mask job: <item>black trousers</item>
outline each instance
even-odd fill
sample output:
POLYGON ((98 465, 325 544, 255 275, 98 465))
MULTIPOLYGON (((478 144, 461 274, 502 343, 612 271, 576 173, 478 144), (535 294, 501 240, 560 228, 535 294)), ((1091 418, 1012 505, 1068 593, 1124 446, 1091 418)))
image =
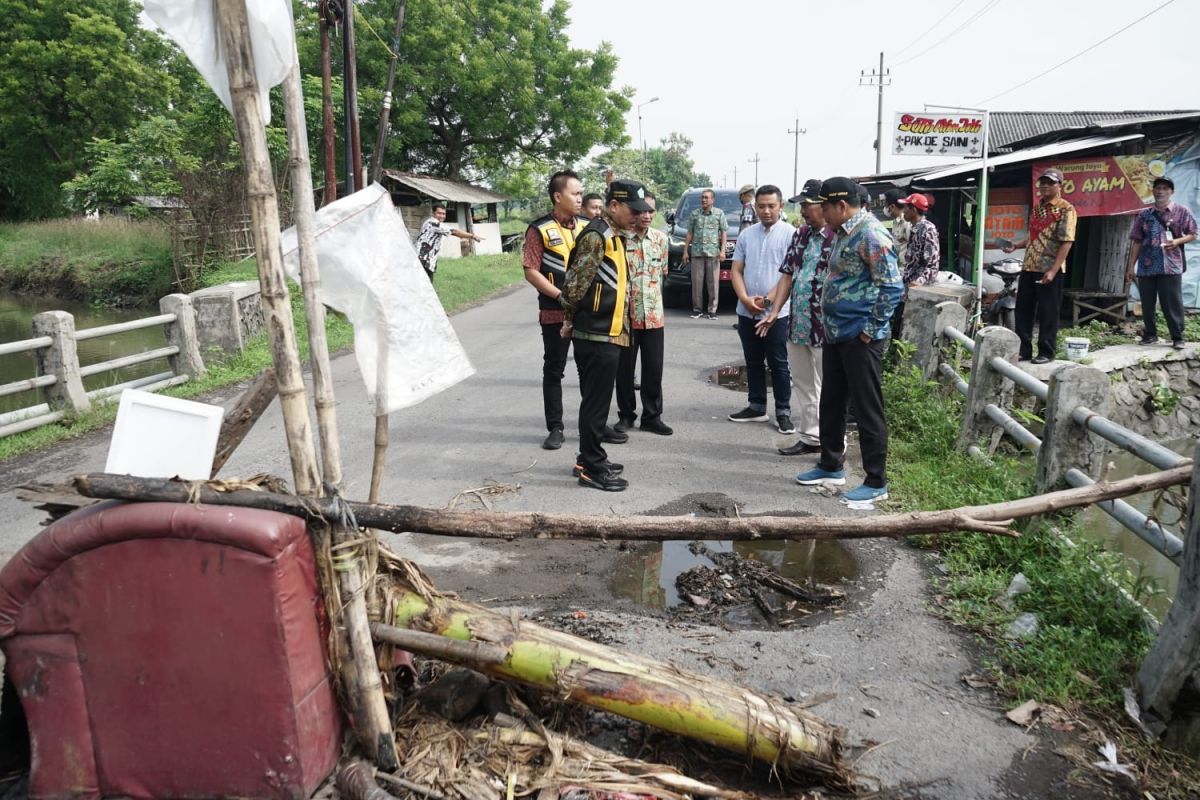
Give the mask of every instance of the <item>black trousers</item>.
POLYGON ((575 339, 575 358, 579 373, 581 397, 578 420, 580 443, 581 463, 585 470, 593 474, 603 473, 608 457, 601 443, 612 400, 620 356, 621 347, 615 344, 575 339))
POLYGON ((827 344, 822 348, 823 373, 819 417, 821 452, 819 467, 831 471, 841 470, 844 466, 847 404, 852 404, 858 428, 863 465, 866 474, 865 485, 875 488, 887 486, 886 470, 888 431, 884 415, 881 378, 882 357, 887 345, 886 339, 865 344, 857 337, 847 341, 827 344))
POLYGON ((562 381, 571 343, 571 338, 563 338, 560 334, 561 324, 541 324, 544 353, 542 387, 545 419, 547 430, 564 429, 563 418, 562 381))
POLYGON ((1157 338, 1156 315, 1156 306, 1160 304, 1166 321, 1169 334, 1173 342, 1183 341, 1184 311, 1182 292, 1182 275, 1160 275, 1158 276, 1138 277, 1137 282, 1143 313, 1145 336, 1151 338, 1157 338))
POLYGON ((902 299, 897 305, 893 314, 890 325, 890 338, 893 340, 899 340, 903 338, 903 318, 906 300, 902 299))
POLYGON ((1040 283, 1041 273, 1023 270, 1019 275, 1015 314, 1016 332, 1020 340, 1019 358, 1030 359, 1033 355, 1033 327, 1035 316, 1039 327, 1038 340, 1038 355, 1054 359, 1057 352, 1057 338, 1065 275, 1060 271, 1049 285, 1040 283))
POLYGON ((662 380, 665 332, 664 328, 632 330, 631 347, 621 348, 616 383, 616 390, 619 418, 631 423, 637 418, 637 406, 634 387, 634 375, 639 352, 642 358, 641 386, 642 412, 642 422, 652 421, 661 417, 663 405, 662 394, 662 380))

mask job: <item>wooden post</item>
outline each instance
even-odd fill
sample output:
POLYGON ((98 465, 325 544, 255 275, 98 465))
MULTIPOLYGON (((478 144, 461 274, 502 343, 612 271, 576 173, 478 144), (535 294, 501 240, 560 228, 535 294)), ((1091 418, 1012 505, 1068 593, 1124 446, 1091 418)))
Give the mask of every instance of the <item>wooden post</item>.
MULTIPOLYGON (((343 481, 333 384, 325 326, 325 310, 319 296, 320 282, 315 239, 315 205, 311 176, 298 53, 293 47, 291 71, 283 86, 302 287, 307 318, 323 476, 328 486, 341 487, 343 481)), ((368 580, 366 560, 362 557, 347 562, 337 573, 343 611, 337 621, 343 630, 349 661, 341 665, 345 693, 355 705, 353 720, 358 739, 373 761, 386 770, 398 768, 394 738, 371 633, 365 590, 368 580)), ((331 531, 335 545, 348 545, 358 538, 358 531, 334 522, 331 531)))
POLYGON ((1183 553, 1178 589, 1159 634, 1137 674, 1136 683, 1143 721, 1152 732, 1163 735, 1168 746, 1187 753, 1200 762, 1200 715, 1197 711, 1197 699, 1200 695, 1200 445, 1194 455, 1183 553))
POLYGON ((274 370, 268 367, 260 372, 227 415, 223 421, 209 478, 215 478, 221 469, 239 446, 261 415, 277 395, 278 387, 274 370))
POLYGON ((315 495, 320 484, 302 374, 282 259, 277 201, 261 113, 244 0, 214 0, 222 48, 225 56, 233 109, 248 187, 248 197, 255 237, 262 302, 279 388, 279 395, 296 490, 300 495, 315 495))

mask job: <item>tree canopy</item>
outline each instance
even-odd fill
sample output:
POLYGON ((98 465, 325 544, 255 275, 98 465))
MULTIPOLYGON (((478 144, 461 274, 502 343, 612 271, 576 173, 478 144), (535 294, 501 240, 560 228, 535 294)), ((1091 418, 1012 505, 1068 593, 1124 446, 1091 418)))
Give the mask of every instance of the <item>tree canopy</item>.
POLYGON ((690 187, 711 185, 711 179, 706 173, 696 173, 690 153, 693 141, 681 133, 673 132, 660 141, 659 146, 649 147, 644 151, 630 148, 611 150, 603 153, 594 159, 589 172, 611 168, 617 176, 636 179, 647 185, 658 196, 660 209, 674 202, 690 187))

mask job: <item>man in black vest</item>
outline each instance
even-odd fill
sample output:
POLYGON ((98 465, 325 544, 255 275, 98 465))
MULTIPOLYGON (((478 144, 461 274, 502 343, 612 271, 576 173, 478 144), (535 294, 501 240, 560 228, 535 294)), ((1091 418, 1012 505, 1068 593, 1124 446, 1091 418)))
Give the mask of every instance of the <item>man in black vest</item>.
POLYGON ((580 378, 581 402, 579 414, 580 454, 575 471, 582 485, 609 491, 623 491, 629 484, 620 474, 623 466, 609 461, 602 443, 615 385, 621 348, 629 346, 630 330, 628 302, 629 280, 626 258, 626 241, 619 231, 631 229, 637 213, 654 210, 645 200, 646 190, 640 182, 615 179, 608 187, 602 216, 591 221, 576 238, 559 301, 567 316, 561 333, 573 339, 580 378))

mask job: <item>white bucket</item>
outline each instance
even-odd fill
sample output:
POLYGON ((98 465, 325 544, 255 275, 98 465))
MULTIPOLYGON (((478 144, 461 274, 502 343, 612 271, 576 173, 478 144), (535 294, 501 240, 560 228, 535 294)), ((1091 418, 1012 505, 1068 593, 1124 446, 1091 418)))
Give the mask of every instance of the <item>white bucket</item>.
POLYGON ((1085 358, 1088 354, 1090 342, 1089 338, 1079 337, 1065 337, 1066 354, 1069 361, 1079 361, 1085 358))

